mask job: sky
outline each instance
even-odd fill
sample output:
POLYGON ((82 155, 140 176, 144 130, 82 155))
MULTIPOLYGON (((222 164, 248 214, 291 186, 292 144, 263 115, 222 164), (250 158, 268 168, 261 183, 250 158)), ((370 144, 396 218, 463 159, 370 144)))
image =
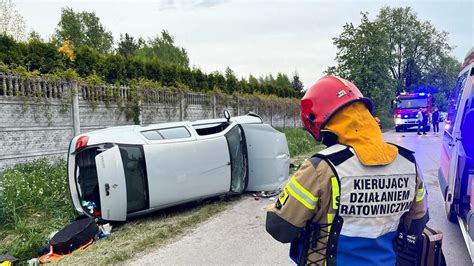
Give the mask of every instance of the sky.
POLYGON ((474 45, 474 0, 391 1, 327 0, 323 1, 293 0, 277 1, 241 0, 190 0, 180 1, 172 0, 150 1, 98 1, 71 0, 53 1, 14 1, 17 9, 26 21, 28 31, 34 30, 46 39, 53 34, 59 21, 62 8, 67 6, 77 11, 95 12, 106 29, 113 33, 115 40, 119 40, 120 34, 128 33, 135 37, 152 38, 166 28, 175 38, 176 44, 187 50, 191 66, 200 67, 204 72, 223 71, 229 66, 240 77, 247 77, 250 73, 256 77, 272 73, 283 72, 291 76, 296 70, 307 89, 319 79, 328 66, 335 65, 336 48, 333 43, 333 38, 339 36, 345 23, 358 24, 361 17, 360 12, 369 12, 369 17, 374 18, 381 7, 388 6, 392 7, 411 6, 421 20, 428 20, 439 30, 449 32, 449 44, 454 46, 453 54, 460 62, 474 45))

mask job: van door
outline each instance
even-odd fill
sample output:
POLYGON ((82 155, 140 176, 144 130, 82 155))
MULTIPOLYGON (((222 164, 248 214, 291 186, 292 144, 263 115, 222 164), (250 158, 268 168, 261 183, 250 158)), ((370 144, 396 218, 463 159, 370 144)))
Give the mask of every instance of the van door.
POLYGON ((452 205, 455 200, 457 201, 460 197, 460 183, 456 184, 458 173, 458 161, 461 136, 460 132, 461 124, 467 102, 465 91, 465 88, 468 82, 469 71, 465 71, 460 74, 451 99, 451 104, 448 111, 448 119, 443 141, 443 148, 441 160, 441 172, 447 180, 446 184, 447 186, 445 207, 448 214, 452 214, 456 210, 452 205))
POLYGON ((231 176, 229 154, 225 137, 221 135, 214 138, 206 138, 189 141, 174 140, 170 142, 160 141, 144 146, 145 157, 148 176, 148 184, 150 192, 150 208, 162 208, 197 199, 225 193, 229 192, 231 176))
POLYGON ((242 124, 243 129, 246 142, 248 156, 249 176, 247 191, 271 191, 277 189, 281 183, 288 179, 289 171, 289 153, 287 141, 284 134, 276 130, 267 124, 242 124))
POLYGON ((118 146, 115 146, 97 155, 95 158, 97 170, 100 196, 102 218, 106 220, 117 221, 126 221, 127 205, 127 197, 125 175, 120 151, 118 146))

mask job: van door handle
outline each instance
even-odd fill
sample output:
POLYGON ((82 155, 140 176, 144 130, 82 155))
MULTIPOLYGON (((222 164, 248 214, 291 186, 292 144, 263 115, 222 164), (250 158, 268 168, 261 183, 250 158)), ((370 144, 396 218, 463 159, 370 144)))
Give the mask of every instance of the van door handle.
POLYGON ((110 185, 107 183, 106 182, 105 187, 106 196, 109 196, 110 194, 110 185))

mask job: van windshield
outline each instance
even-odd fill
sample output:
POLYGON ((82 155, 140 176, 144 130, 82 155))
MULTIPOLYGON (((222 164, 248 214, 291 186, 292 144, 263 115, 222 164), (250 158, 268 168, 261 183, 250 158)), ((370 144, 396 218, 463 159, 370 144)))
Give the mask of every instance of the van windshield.
POLYGON ((400 108, 404 109, 413 108, 424 108, 428 106, 428 102, 427 98, 409 98, 407 99, 398 99, 398 102, 397 107, 400 108))

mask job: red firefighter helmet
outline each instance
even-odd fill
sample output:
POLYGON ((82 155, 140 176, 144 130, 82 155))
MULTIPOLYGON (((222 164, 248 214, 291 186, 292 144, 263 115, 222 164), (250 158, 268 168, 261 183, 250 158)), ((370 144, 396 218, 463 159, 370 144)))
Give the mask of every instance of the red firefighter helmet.
POLYGON ((339 77, 329 75, 323 77, 314 84, 311 88, 307 90, 301 101, 301 117, 304 127, 316 140, 321 141, 322 138, 321 131, 336 112, 346 106, 356 101, 363 101, 372 114, 373 108, 373 102, 368 98, 364 97, 358 88, 352 83, 339 77))

